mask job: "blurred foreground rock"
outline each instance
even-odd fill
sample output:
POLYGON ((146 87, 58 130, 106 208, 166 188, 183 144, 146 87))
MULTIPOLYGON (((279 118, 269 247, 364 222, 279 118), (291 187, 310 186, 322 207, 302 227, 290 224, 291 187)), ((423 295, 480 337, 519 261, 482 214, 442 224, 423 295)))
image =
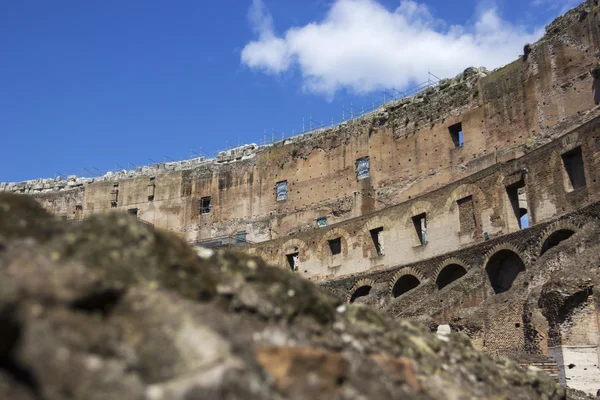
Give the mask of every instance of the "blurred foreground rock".
POLYGON ((494 360, 473 349, 464 335, 451 334, 448 341, 440 341, 423 325, 403 320, 393 320, 363 305, 347 305, 340 299, 287 271, 267 266, 262 261, 235 253, 222 253, 201 249, 197 252, 171 233, 157 232, 129 216, 117 214, 94 217, 74 225, 49 216, 30 197, 0 194, 0 399, 373 399, 451 399, 476 398, 513 399, 551 399, 584 398, 581 393, 567 392, 547 376, 533 370, 524 371, 508 359, 494 360))

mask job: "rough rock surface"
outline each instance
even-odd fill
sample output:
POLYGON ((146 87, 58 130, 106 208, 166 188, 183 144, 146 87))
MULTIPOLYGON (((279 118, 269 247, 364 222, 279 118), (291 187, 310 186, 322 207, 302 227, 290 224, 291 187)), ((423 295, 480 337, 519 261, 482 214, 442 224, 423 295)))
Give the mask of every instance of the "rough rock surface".
POLYGON ((574 398, 547 376, 533 370, 523 370, 507 359, 494 360, 473 349, 465 337, 453 333, 447 341, 440 341, 423 325, 403 320, 392 320, 364 305, 351 305, 287 271, 266 266, 260 260, 239 254, 201 250, 196 252, 175 235, 155 230, 127 215, 112 214, 75 224, 63 222, 45 213, 32 198, 0 193, 0 398, 5 399, 330 399, 464 399, 468 398, 555 399, 574 398))

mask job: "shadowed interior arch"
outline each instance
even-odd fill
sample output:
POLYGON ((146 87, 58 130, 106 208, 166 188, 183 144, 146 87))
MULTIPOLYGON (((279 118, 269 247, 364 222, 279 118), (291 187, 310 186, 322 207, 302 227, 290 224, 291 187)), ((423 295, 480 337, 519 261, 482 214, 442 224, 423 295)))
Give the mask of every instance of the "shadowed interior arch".
POLYGON ((397 280, 394 285, 392 290, 392 294, 394 298, 396 298, 409 291, 417 287, 420 283, 419 279, 413 275, 407 274, 409 275, 404 275, 397 280))
POLYGON ((438 275, 436 282, 437 289, 441 289, 458 279, 465 275, 467 271, 466 272, 465 268, 458 264, 449 264, 442 269, 438 275))
POLYGON ((548 250, 553 247, 557 246, 562 241, 567 239, 573 235, 574 231, 567 229, 562 229, 552 233, 543 243, 542 248, 540 252, 540 256, 544 254, 548 250))
POLYGON ((491 286, 496 294, 506 292, 511 288, 512 284, 518 275, 525 270, 525 265, 524 263, 518 254, 510 250, 505 249, 497 252, 491 257, 486 265, 486 270, 491 286))
POLYGON ((370 285, 365 285, 356 289, 353 294, 352 294, 350 299, 350 303, 354 303, 353 302, 360 297, 367 296, 370 292, 372 288, 370 285))

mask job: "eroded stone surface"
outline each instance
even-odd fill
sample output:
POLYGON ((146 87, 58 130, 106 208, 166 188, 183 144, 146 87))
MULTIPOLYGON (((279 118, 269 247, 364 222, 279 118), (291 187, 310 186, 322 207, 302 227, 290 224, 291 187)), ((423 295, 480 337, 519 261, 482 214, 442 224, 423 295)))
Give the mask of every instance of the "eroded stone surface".
POLYGON ((186 243, 168 233, 157 232, 127 216, 113 215, 93 218, 76 225, 56 220, 24 197, 0 194, 0 221, 8 220, 10 212, 28 225, 27 231, 6 223, 1 226, 0 279, 0 397, 15 399, 196 399, 219 398, 237 399, 428 398, 463 398, 566 399, 566 392, 548 377, 533 371, 525 371, 506 359, 496 361, 473 349, 465 338, 453 333, 448 342, 441 342, 424 326, 404 320, 394 321, 363 305, 345 305, 343 300, 286 271, 265 265, 262 261, 239 254, 219 251, 201 258, 186 243))

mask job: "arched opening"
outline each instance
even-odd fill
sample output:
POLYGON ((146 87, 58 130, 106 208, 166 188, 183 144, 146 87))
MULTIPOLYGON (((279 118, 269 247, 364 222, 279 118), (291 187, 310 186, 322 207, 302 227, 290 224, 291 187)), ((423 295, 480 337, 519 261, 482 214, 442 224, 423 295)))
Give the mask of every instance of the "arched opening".
POLYGON ((511 288, 512 284, 516 278, 521 272, 525 271, 525 267, 524 263, 517 253, 505 249, 497 252, 490 258, 486 266, 486 269, 491 286, 496 294, 506 292, 511 288))
POLYGON ((409 291, 419 286, 420 282, 418 278, 412 275, 404 275, 398 279, 394 285, 392 290, 392 294, 394 298, 396 298, 409 291))
POLYGON ((350 303, 352 303, 357 299, 360 297, 367 296, 370 292, 372 288, 371 286, 367 285, 363 286, 362 286, 355 290, 350 299, 350 303))
POLYGON ((544 254, 548 250, 553 247, 557 246, 562 241, 567 239, 573 235, 574 231, 567 229, 562 229, 552 233, 544 242, 541 249, 540 256, 544 254))
POLYGON ((466 272, 465 268, 458 264, 449 264, 442 269, 438 275, 436 282, 437 289, 441 289, 458 279, 465 275, 467 271, 466 272))

